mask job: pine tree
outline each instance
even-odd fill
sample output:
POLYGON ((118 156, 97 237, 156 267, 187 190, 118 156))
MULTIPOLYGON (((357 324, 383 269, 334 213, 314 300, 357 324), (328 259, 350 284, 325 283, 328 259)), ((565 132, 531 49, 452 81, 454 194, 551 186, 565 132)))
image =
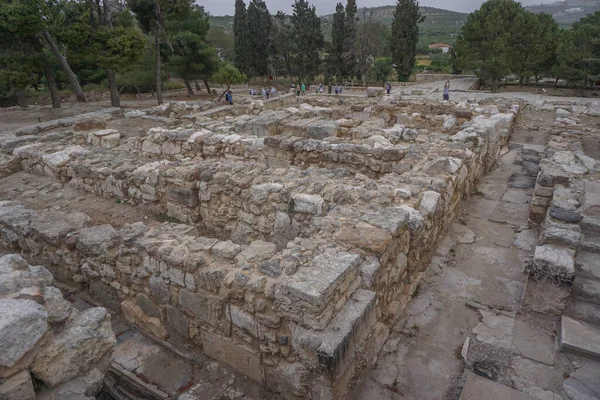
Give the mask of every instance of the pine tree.
POLYGON ((344 41, 346 32, 345 19, 345 13, 344 6, 339 2, 336 7, 336 12, 333 17, 332 34, 332 44, 330 56, 331 71, 338 79, 342 77, 344 73, 344 60, 343 56, 344 52, 344 41))
POLYGON ((293 27, 293 40, 297 47, 297 52, 294 58, 293 63, 296 69, 296 73, 300 80, 307 79, 311 79, 320 72, 320 57, 319 52, 324 46, 324 38, 321 29, 321 19, 317 17, 315 7, 309 5, 308 0, 295 0, 293 7, 292 23, 293 27))
POLYGON ((266 76, 268 73, 268 64, 272 24, 271 16, 264 1, 262 0, 251 0, 249 5, 247 14, 248 22, 248 36, 250 60, 250 71, 252 76, 266 76))
POLYGON ((522 47, 522 32, 526 29, 525 14, 520 3, 510 0, 488 0, 480 9, 469 15, 466 23, 462 28, 456 44, 456 50, 467 69, 471 70, 479 77, 491 83, 492 91, 496 91, 498 81, 514 70, 523 54, 522 47))
POLYGON ((412 73, 415 63, 416 50, 419 36, 419 28, 418 23, 423 21, 424 17, 421 15, 419 5, 416 0, 398 0, 396 8, 394 12, 394 19, 392 25, 392 35, 390 43, 392 57, 398 77, 399 81, 403 82, 407 81, 412 73))
POLYGON ((233 29, 234 33, 234 64, 243 74, 248 74, 250 69, 249 60, 250 62, 248 25, 246 5, 243 0, 235 0, 235 9, 233 29))
POLYGON ((344 49, 343 56, 344 75, 348 77, 353 78, 357 73, 357 49, 358 45, 357 40, 357 9, 356 0, 347 0, 345 12, 344 30, 345 32, 343 48, 344 49))
POLYGON ((273 25, 271 35, 271 59, 276 70, 285 70, 285 73, 289 76, 291 84, 293 82, 293 70, 291 65, 292 55, 296 53, 297 50, 292 39, 293 35, 293 29, 289 17, 281 11, 278 11, 273 20, 273 25))

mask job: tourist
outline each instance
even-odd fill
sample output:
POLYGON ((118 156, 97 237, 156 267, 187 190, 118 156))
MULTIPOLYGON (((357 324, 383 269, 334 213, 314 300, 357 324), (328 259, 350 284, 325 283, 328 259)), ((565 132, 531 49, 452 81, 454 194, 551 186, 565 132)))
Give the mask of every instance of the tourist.
POLYGON ((266 98, 266 92, 264 86, 261 91, 262 96, 263 100, 266 100, 267 96, 266 98))
POLYGON ((443 95, 443 99, 444 101, 448 101, 449 99, 449 94, 450 82, 448 81, 447 80, 444 86, 443 95))
POLYGON ((301 90, 300 84, 297 84, 296 87, 297 96, 300 96, 301 90))
POLYGON ((229 90, 226 92, 225 99, 227 104, 232 105, 233 105, 233 98, 231 90, 229 90))
POLYGON ((333 86, 331 82, 329 82, 328 87, 328 94, 332 95, 330 94, 332 94, 333 86))
POLYGON ((388 82, 386 82, 386 83, 385 87, 386 85, 387 94, 390 95, 391 89, 392 88, 390 83, 388 82))
POLYGON ((272 87, 271 90, 271 97, 275 97, 277 95, 277 91, 275 87, 272 87))
POLYGON ((339 93, 339 88, 337 84, 335 86, 335 94, 338 95, 339 93))
POLYGON ((304 82, 302 82, 301 89, 301 90, 303 97, 306 93, 306 86, 304 82))

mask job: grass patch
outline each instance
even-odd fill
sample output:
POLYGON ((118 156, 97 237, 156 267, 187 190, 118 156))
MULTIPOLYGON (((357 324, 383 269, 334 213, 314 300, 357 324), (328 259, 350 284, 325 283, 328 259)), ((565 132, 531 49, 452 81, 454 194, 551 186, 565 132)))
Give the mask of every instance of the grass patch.
POLYGON ((177 218, 166 215, 168 214, 162 213, 155 216, 155 220, 158 222, 165 223, 170 223, 181 224, 182 222, 177 219, 177 218))

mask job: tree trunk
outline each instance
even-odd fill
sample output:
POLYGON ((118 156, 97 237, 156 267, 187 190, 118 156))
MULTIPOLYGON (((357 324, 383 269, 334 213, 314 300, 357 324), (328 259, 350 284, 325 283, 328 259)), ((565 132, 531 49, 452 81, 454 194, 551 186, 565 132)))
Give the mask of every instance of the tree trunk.
POLYGON ((208 82, 205 78, 203 81, 206 87, 207 91, 209 95, 211 94, 211 90, 208 82))
POLYGON ((86 103, 87 101, 82 90, 77 78, 75 74, 72 70, 66 59, 60 52, 56 43, 53 38, 48 31, 44 31, 43 36, 46 41, 49 45, 51 50, 55 56, 61 67, 67 76, 73 90, 77 98, 78 102, 86 103))
POLYGON ((366 74, 365 72, 362 76, 362 81, 363 87, 366 87, 366 74))
POLYGON ((18 105, 22 108, 28 108, 27 99, 23 90, 21 89, 16 89, 14 92, 17 99, 18 105))
POLYGON ((492 78, 492 85, 491 89, 492 93, 496 93, 497 91, 498 81, 496 77, 492 78))
POLYGON ((184 78, 183 79, 184 83, 187 89, 189 97, 190 96, 194 96, 194 93, 191 85, 188 79, 184 78))
POLYGON ((519 81, 519 86, 523 86, 524 76, 520 76, 519 81))
POLYGON ((555 81, 554 88, 556 89, 558 87, 559 77, 560 76, 557 76, 555 81))
POLYGON ((230 86, 228 86, 222 93, 218 99, 218 101, 219 103, 225 94, 230 88, 230 86))
POLYGON ((107 76, 108 84, 111 97, 111 107, 115 107, 120 108, 120 98, 116 78, 113 70, 109 69, 106 70, 107 76))
POLYGON ((201 91, 201 87, 198 81, 196 80, 194 80, 195 87, 196 91, 200 92, 201 91))
POLYGON ((52 108, 55 109, 60 108, 61 104, 61 99, 60 94, 55 80, 54 73, 46 61, 43 68, 48 87, 51 95, 52 103, 52 108))
POLYGON ((155 36, 155 61, 156 83, 156 90, 158 106, 159 105, 163 104, 162 84, 161 79, 161 66, 160 43, 161 21, 161 15, 160 4, 159 0, 154 0, 155 11, 156 15, 155 36))

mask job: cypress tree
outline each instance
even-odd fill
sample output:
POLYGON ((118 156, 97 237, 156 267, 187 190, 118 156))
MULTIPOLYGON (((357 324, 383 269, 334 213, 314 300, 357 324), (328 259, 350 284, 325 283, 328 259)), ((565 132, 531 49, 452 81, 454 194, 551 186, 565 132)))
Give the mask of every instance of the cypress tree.
POLYGON ((315 7, 309 5, 308 0, 295 0, 293 7, 292 23, 293 27, 293 40, 297 48, 297 52, 294 61, 296 72, 300 80, 307 79, 311 79, 320 72, 320 51, 324 46, 325 42, 321 28, 321 19, 317 17, 315 7))
POLYGON ((413 70, 415 63, 416 50, 418 41, 419 33, 418 23, 423 21, 424 19, 420 12, 418 1, 414 0, 398 0, 392 25, 392 35, 390 44, 392 55, 399 81, 404 82, 408 80, 413 70))
POLYGON ((264 1, 262 0, 251 0, 249 5, 247 14, 248 18, 248 34, 250 66, 251 75, 256 76, 265 76, 269 73, 267 73, 271 35, 272 23, 271 16, 264 1))
POLYGON ((234 32, 234 64, 242 73, 249 74, 249 44, 248 25, 246 5, 243 0, 235 0, 235 9, 233 30, 234 32))
POLYGON ((344 70, 343 63, 345 28, 345 13, 344 6, 339 2, 336 7, 336 13, 334 14, 332 28, 332 41, 331 62, 331 71, 336 75, 339 80, 343 75, 344 70))
POLYGON ((345 27, 345 32, 343 48, 344 49, 343 56, 344 75, 353 78, 357 72, 357 9, 356 0, 348 0, 345 11, 345 19, 344 23, 345 27))

